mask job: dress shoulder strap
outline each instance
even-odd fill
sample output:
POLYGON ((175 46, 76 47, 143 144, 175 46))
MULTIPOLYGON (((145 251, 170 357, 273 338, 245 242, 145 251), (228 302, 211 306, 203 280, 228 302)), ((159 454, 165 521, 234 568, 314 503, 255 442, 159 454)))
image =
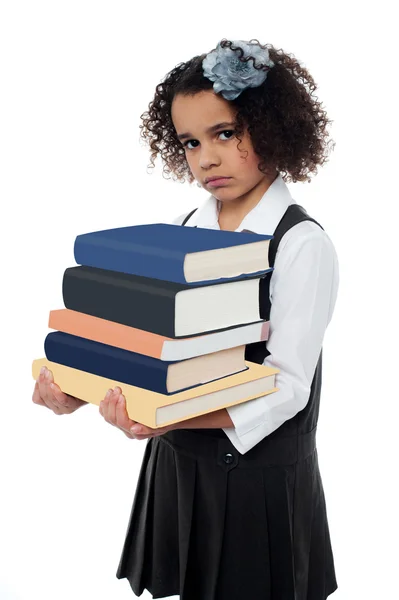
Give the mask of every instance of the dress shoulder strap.
POLYGON ((196 207, 195 209, 194 209, 187 215, 186 216, 181 224, 183 227, 186 223, 194 213, 197 209, 196 207))
POLYGON ((277 226, 273 234, 273 238, 270 243, 269 248, 269 265, 274 268, 274 264, 278 246, 282 238, 287 231, 297 224, 303 221, 312 221, 323 229, 323 227, 316 220, 312 218, 302 206, 294 202, 293 204, 289 205, 286 211, 277 226))

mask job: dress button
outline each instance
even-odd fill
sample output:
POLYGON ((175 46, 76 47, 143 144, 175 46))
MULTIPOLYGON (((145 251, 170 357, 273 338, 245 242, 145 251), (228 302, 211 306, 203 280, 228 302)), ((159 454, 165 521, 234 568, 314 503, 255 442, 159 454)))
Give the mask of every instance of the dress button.
POLYGON ((223 458, 224 462, 228 464, 232 463, 234 459, 233 455, 230 453, 226 453, 223 458))

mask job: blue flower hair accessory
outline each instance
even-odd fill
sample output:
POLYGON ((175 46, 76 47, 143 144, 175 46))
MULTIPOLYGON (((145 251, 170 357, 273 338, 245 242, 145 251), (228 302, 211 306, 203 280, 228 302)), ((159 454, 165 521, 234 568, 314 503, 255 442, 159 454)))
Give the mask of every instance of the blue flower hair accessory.
POLYGON ((223 39, 213 51, 209 52, 202 62, 204 76, 214 82, 213 88, 216 93, 221 93, 226 100, 233 100, 237 98, 242 91, 249 87, 258 87, 264 82, 267 76, 267 72, 276 64, 270 59, 268 50, 256 44, 239 40, 231 42, 223 39), (230 45, 238 48, 233 49, 230 45), (239 54, 242 55, 240 59, 239 54))

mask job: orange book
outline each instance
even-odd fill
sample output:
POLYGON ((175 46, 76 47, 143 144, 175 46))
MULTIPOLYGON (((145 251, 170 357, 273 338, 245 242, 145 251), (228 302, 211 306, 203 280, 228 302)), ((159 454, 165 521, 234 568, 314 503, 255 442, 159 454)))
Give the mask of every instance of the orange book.
POLYGON ((165 361, 179 361, 239 346, 261 341, 267 341, 269 334, 269 321, 259 321, 208 334, 183 338, 171 338, 129 326, 65 308, 50 311, 48 327, 52 329, 148 356, 165 361))

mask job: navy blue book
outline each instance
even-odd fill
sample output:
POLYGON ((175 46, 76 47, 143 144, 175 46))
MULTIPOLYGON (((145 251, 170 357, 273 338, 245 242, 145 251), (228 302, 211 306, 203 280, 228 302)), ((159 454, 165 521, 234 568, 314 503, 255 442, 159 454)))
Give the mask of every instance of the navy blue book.
POLYGON ((227 280, 238 280, 265 274, 270 268, 268 257, 269 245, 273 235, 262 235, 250 232, 236 232, 204 228, 184 227, 173 224, 158 223, 124 227, 92 232, 76 236, 74 247, 74 256, 76 264, 178 283, 192 284, 205 283, 222 283, 227 280))
POLYGON ((178 392, 228 376, 248 369, 245 363, 245 345, 182 361, 173 362, 164 361, 148 356, 62 332, 57 331, 48 334, 44 343, 44 349, 47 360, 82 371, 163 394, 169 394, 178 392))

